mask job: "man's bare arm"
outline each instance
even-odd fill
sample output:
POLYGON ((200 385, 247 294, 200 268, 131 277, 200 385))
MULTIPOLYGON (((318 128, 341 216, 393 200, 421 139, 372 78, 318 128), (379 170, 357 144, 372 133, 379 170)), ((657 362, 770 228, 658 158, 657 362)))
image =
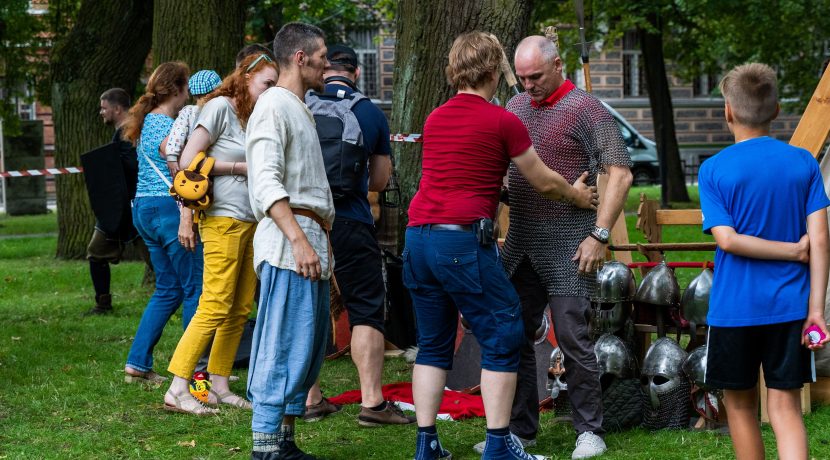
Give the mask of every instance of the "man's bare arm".
MULTIPOLYGON (((601 205, 599 209, 596 222, 597 226, 610 229, 614 224, 625 203, 633 179, 629 168, 624 166, 608 165, 606 167, 609 177, 604 194, 601 198, 601 205)), ((583 273, 590 273, 601 267, 605 259, 607 246, 591 236, 588 236, 581 242, 571 260, 578 262, 578 270, 583 273)))
POLYGON ((390 155, 371 155, 369 158, 369 177, 368 190, 372 192, 379 192, 384 190, 389 181, 392 171, 390 155))
POLYGON ((297 221, 289 205, 289 200, 286 198, 276 201, 268 210, 268 214, 288 240, 292 246, 292 250, 296 265, 297 271, 303 277, 309 278, 313 281, 319 280, 322 273, 320 260, 297 221))

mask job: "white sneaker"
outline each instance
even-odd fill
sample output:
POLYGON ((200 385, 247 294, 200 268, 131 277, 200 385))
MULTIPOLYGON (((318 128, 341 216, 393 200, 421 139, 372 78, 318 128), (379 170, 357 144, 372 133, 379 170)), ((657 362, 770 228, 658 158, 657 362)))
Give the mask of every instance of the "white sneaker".
MULTIPOLYGON (((526 449, 529 447, 534 447, 537 443, 536 439, 525 439, 517 436, 511 433, 512 437, 520 442, 522 448, 526 449)), ((473 447, 475 451, 479 454, 483 454, 486 445, 486 441, 481 441, 483 442, 478 443, 473 447)))
POLYGON ((592 432, 588 431, 579 435, 576 442, 576 447, 572 454, 572 459, 584 459, 589 458, 603 454, 608 449, 603 439, 592 432))

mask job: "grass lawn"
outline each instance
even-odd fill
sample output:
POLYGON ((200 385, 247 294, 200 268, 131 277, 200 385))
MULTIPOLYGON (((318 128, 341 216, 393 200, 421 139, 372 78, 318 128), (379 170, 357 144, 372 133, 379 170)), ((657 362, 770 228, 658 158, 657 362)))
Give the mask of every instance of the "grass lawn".
MULTIPOLYGON (((0 459, 133 458, 162 459, 250 458, 250 412, 225 409, 219 417, 199 418, 162 411, 162 397, 166 387, 155 388, 123 383, 123 365, 133 334, 151 291, 140 287, 143 265, 128 261, 112 268, 115 315, 85 318, 80 314, 94 303, 86 262, 54 260, 56 237, 41 235, 56 232, 55 214, 43 217, 0 218, 0 377, 0 459), (1 236, 28 233, 42 236, 6 239, 1 236)), ((357 426, 358 407, 352 406, 334 416, 314 424, 298 423, 298 443, 309 452, 328 459, 410 459, 414 451, 415 428, 411 426, 364 429, 357 426)), ((638 429, 606 436, 610 451, 603 459, 712 459, 733 458, 729 437, 684 431, 649 432, 638 429)), ((472 445, 483 439, 484 419, 438 423, 443 444, 459 459, 476 459, 472 445)), ((553 413, 544 413, 538 446, 531 451, 559 459, 570 458, 574 437, 570 425, 553 423, 553 413)), ((813 458, 830 458, 830 407, 819 407, 806 418, 813 458)), ((348 358, 325 363, 321 376, 326 394, 333 395, 357 386, 357 375, 348 358)), ((181 331, 181 319, 174 315, 155 351, 156 369, 164 373, 181 331)), ((401 359, 386 360, 384 382, 410 381, 411 368, 401 359)), ((768 426, 764 428, 768 456, 775 457, 772 432, 768 426)), ((244 392, 246 373, 240 370, 241 382, 231 385, 236 392, 244 392)))

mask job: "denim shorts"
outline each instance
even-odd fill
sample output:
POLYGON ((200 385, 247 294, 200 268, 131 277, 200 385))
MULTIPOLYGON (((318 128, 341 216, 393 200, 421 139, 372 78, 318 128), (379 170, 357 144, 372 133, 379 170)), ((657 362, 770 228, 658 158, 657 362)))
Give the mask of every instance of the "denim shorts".
POLYGON ((416 363, 451 370, 458 322, 458 311, 464 316, 480 345, 482 355, 481 368, 501 372, 517 372, 520 349, 525 337, 519 297, 504 271, 495 245, 481 246, 472 231, 435 230, 429 225, 407 228, 405 248, 403 254, 403 280, 411 294, 416 316, 419 350, 416 363))

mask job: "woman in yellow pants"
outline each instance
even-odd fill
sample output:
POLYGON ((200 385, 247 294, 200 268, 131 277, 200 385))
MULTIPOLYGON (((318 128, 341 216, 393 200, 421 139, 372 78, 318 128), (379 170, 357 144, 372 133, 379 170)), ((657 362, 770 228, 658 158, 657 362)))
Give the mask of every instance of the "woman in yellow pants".
POLYGON ((216 413, 218 409, 205 407, 190 394, 188 386, 197 361, 212 341, 208 367, 212 386, 207 403, 214 405, 226 404, 240 408, 251 409, 250 401, 230 391, 228 380, 245 323, 252 307, 256 278, 253 263, 253 243, 256 221, 249 203, 245 154, 245 126, 259 95, 274 85, 277 79, 277 67, 266 54, 248 56, 223 82, 219 88, 206 97, 195 128, 182 153, 179 166, 186 167, 201 150, 216 160, 213 170, 213 201, 198 225, 204 248, 204 274, 202 295, 196 312, 178 345, 168 368, 175 377, 164 397, 165 408, 172 411, 204 415, 216 413))

